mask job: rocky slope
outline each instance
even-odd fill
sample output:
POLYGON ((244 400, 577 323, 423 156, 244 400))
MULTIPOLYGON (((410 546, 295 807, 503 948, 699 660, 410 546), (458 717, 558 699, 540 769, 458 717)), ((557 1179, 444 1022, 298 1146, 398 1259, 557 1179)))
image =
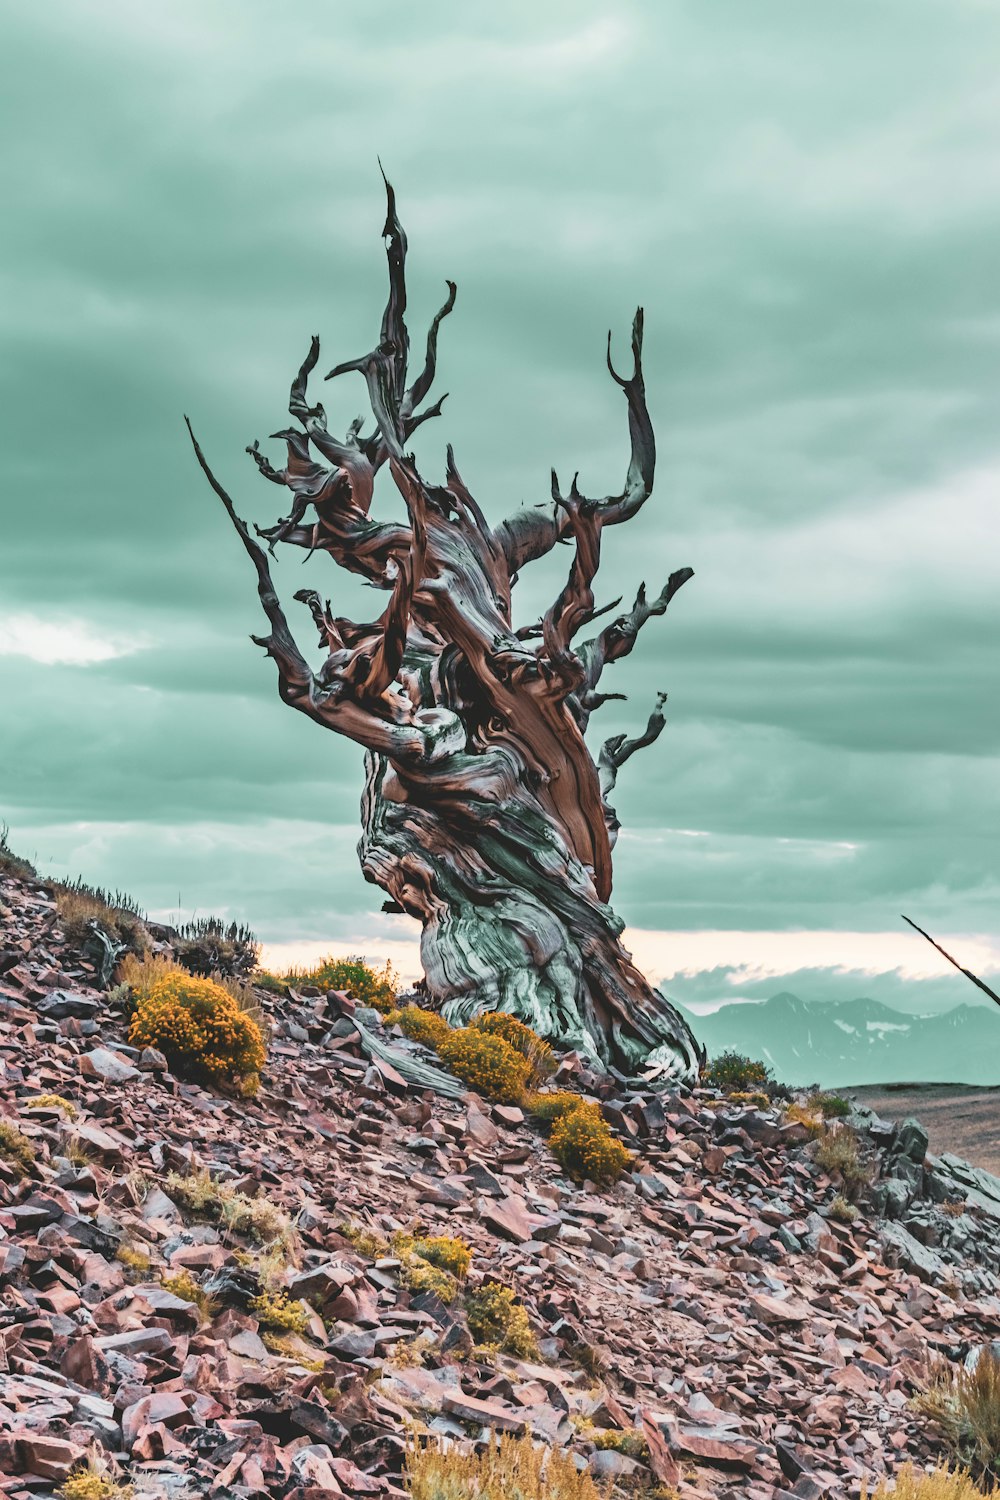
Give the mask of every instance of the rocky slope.
POLYGON ((603 1098, 606 1115, 636 1153, 632 1175, 600 1193, 564 1179, 540 1136, 514 1109, 424 1095, 359 1053, 357 1023, 379 1024, 336 996, 267 999, 274 1031, 263 1089, 253 1101, 231 1100, 181 1082, 126 1047, 124 1020, 95 986, 95 973, 63 942, 52 897, 35 881, 0 877, 0 1120, 24 1132, 36 1153, 25 1174, 0 1154, 0 1490, 12 1497, 52 1494, 90 1449, 112 1454, 138 1496, 361 1497, 402 1494, 405 1447, 413 1423, 462 1441, 497 1429, 568 1447, 618 1492, 755 1500, 859 1495, 861 1479, 932 1453, 925 1425, 907 1406, 913 1383, 929 1353, 959 1360, 1000 1334, 999 1181, 953 1160, 929 1159, 920 1127, 857 1117, 875 1180, 874 1201, 849 1225, 827 1216, 837 1185, 818 1167, 802 1126, 782 1124, 781 1111, 728 1103, 707 1091, 658 1097, 564 1064, 566 1082, 603 1098), (340 1232, 350 1224, 384 1237, 419 1222, 424 1233, 460 1236, 474 1251, 468 1288, 494 1280, 516 1290, 537 1333, 538 1356, 527 1359, 475 1350, 461 1306, 406 1286, 400 1257, 340 1232), (309 1305, 303 1330, 276 1342, 250 1305, 262 1270, 251 1239, 194 1216, 172 1180, 202 1169, 294 1223, 293 1263, 276 1272, 290 1296, 309 1305), (161 1280, 188 1271, 214 1296, 207 1313, 161 1280), (634 1428, 633 1455, 598 1445, 634 1428), (30 1107, 43 1094, 72 1100, 74 1120, 60 1106, 30 1107))

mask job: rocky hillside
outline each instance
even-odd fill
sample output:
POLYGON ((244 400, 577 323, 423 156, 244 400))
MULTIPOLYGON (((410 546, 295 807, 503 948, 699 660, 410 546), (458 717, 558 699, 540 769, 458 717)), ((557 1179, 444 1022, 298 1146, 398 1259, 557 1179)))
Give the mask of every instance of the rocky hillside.
POLYGON ((173 1078, 156 1055, 129 1049, 124 1018, 62 935, 52 895, 36 880, 0 876, 0 1489, 12 1499, 54 1493, 84 1461, 147 1497, 369 1497, 405 1495, 406 1444, 425 1431, 465 1443, 497 1430, 567 1449, 618 1494, 765 1500, 858 1496, 862 1479, 932 1455, 926 1422, 907 1402, 928 1356, 958 1361, 1000 1334, 1000 1180, 928 1156, 921 1127, 855 1118, 874 1192, 852 1223, 830 1216, 841 1184, 820 1167, 808 1131, 781 1111, 711 1093, 657 1096, 564 1062, 563 1081, 602 1100, 606 1117, 635 1154, 630 1175, 601 1192, 562 1176, 542 1137, 515 1108, 424 1094, 360 1053, 358 1023, 376 1032, 380 1019, 337 994, 261 995, 273 1032, 262 1089, 253 1100, 231 1099, 173 1078), (473 1258, 455 1299, 415 1261, 413 1245, 439 1235, 465 1242, 473 1258))

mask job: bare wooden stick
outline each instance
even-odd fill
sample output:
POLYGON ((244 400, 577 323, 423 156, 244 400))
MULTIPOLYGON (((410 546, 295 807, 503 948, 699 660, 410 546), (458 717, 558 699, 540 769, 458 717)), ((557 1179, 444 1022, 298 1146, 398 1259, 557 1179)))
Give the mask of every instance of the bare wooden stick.
POLYGON ((1000 996, 974 974, 963 966, 926 932, 904 914, 901 914, 902 918, 934 947, 960 972, 987 995, 1000 1006, 1000 996))

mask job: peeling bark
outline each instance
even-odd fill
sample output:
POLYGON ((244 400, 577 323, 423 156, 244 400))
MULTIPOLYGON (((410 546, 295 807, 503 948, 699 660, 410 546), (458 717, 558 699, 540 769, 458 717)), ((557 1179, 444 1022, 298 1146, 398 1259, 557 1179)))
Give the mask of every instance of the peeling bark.
POLYGON ((490 525, 459 473, 449 446, 443 485, 425 480, 405 446, 420 423, 439 415, 444 397, 418 411, 435 378, 439 326, 455 305, 455 284, 431 324, 421 373, 407 385, 406 242, 389 185, 385 241, 391 288, 376 349, 333 368, 328 377, 363 376, 375 429, 366 437, 358 418, 342 440, 329 434, 323 406, 309 403, 308 382, 320 355, 316 337, 292 384, 288 409, 297 427, 274 434, 288 445, 286 464, 276 469, 255 442, 247 449, 264 478, 291 491, 290 514, 252 536, 191 434, 198 460, 253 561, 270 634, 256 640, 276 662, 281 699, 367 750, 360 855, 364 875, 421 924, 427 991, 449 1020, 462 1024, 483 1010, 507 1009, 557 1045, 575 1047, 603 1066, 693 1080, 702 1054, 678 1012, 643 979, 619 941, 622 925, 609 906, 612 848, 619 824, 606 799, 626 758, 656 738, 663 726, 662 695, 644 736, 607 739, 597 766, 583 738, 591 713, 620 694, 597 692, 603 668, 632 650, 642 624, 665 609, 692 570, 680 569, 651 603, 641 588, 634 606, 586 643, 574 644, 578 632, 600 616, 592 596, 604 528, 635 516, 652 489, 656 452, 642 378, 642 311, 632 325, 633 370, 626 378, 607 366, 627 398, 631 453, 622 493, 594 500, 579 493, 576 477, 565 497, 553 473, 551 503, 490 525), (368 625, 338 617, 314 589, 295 594, 308 608, 326 659, 314 672, 294 639, 271 579, 270 557, 279 543, 325 554, 391 596, 380 617, 368 625), (511 623, 511 590, 520 569, 567 540, 575 549, 566 584, 541 622, 518 630, 511 623), (375 476, 384 466, 404 500, 407 524, 372 520, 375 476))

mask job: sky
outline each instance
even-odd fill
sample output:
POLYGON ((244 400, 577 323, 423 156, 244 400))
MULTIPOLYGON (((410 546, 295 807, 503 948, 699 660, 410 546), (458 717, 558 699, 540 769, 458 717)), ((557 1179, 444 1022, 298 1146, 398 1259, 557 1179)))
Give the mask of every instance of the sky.
MULTIPOLYGON (((704 1002, 790 986, 826 999, 868 993, 905 1005, 975 1002, 975 992, 898 920, 904 911, 986 974, 1000 972, 997 499, 1000 476, 1000 93, 1000 10, 977 0, 855 0, 824 8, 769 0, 623 0, 471 7, 439 0, 274 6, 257 0, 50 0, 5 8, 0 297, 4 487, 0 582, 0 819, 43 870, 125 888, 161 919, 214 913, 251 922, 274 963, 327 951, 389 956, 413 972, 415 924, 387 916, 357 867, 360 752, 278 703, 272 667, 247 638, 262 625, 247 557, 197 470, 181 423, 185 411, 243 515, 272 522, 283 495, 257 478, 243 448, 286 424, 287 385, 317 332, 327 368, 373 347, 384 300, 382 157, 409 237, 410 329, 415 342, 454 278, 458 305, 442 329, 438 389, 451 391, 443 416, 414 439, 422 472, 442 472, 446 441, 488 517, 546 498, 552 464, 592 494, 618 490, 628 453, 623 404, 603 365, 607 329, 624 356, 634 306, 646 307, 646 391, 658 438, 657 489, 638 519, 607 534, 599 603, 690 564, 697 574, 604 685, 629 694, 594 718, 592 741, 643 725, 658 689, 669 691, 667 731, 619 777, 615 901, 643 967, 704 1002)), ((336 612, 371 618, 382 602, 323 558, 292 554, 275 571, 286 600, 305 584, 333 595, 336 612)), ((560 589, 567 552, 526 569, 515 600, 525 622, 560 589)), ((335 431, 366 407, 359 380, 324 390, 335 431)), ((383 487, 375 512, 395 513, 383 487)))

